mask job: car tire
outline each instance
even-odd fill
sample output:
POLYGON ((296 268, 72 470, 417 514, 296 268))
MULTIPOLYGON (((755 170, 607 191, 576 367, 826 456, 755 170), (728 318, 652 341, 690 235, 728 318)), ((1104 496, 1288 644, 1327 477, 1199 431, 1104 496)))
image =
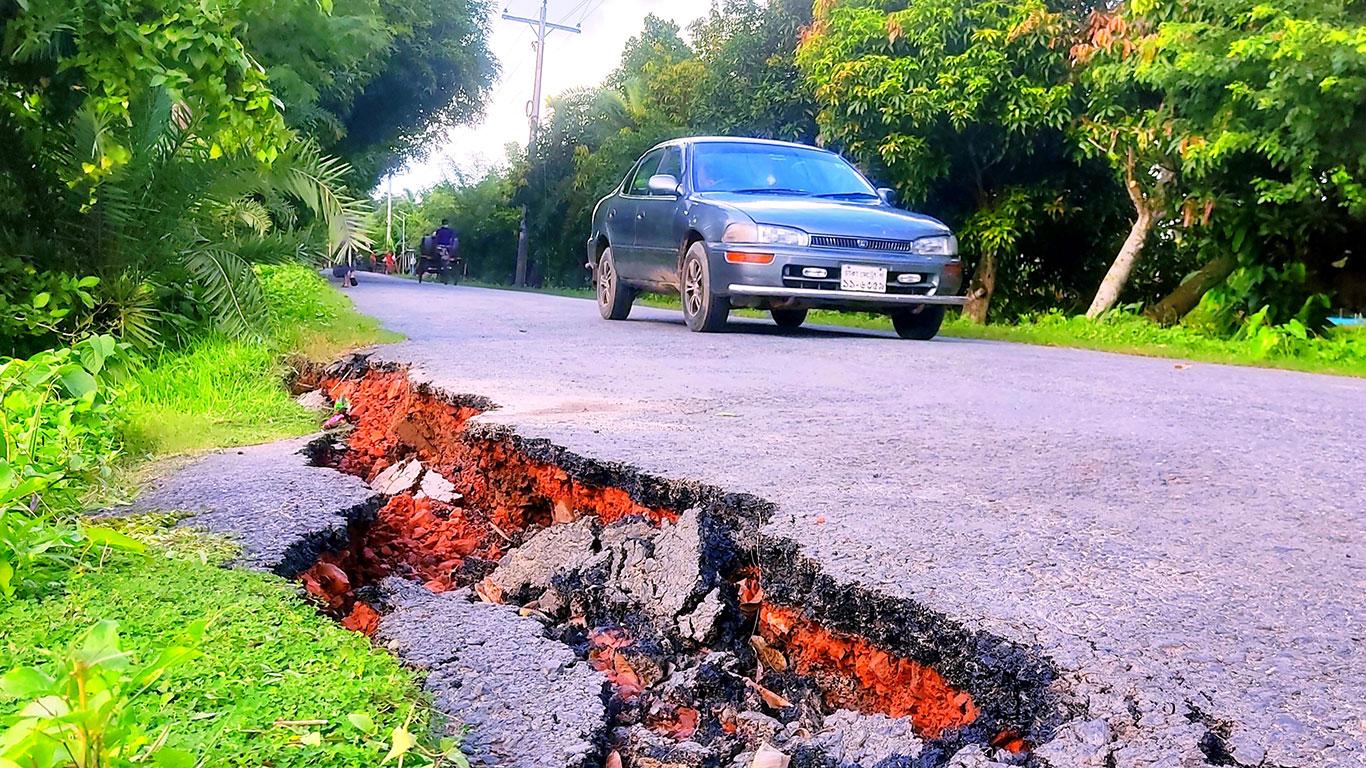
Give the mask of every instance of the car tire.
POLYGON ((938 334, 945 316, 945 308, 941 306, 922 305, 914 309, 901 310, 891 315, 893 325, 899 337, 903 339, 916 340, 931 340, 938 334))
POLYGON ((710 333, 722 330, 727 322, 730 310, 729 298, 716 296, 711 280, 709 262, 704 246, 699 242, 692 244, 685 255, 680 276, 680 284, 685 322, 692 332, 710 333))
POLYGON ((611 248, 605 248, 599 259, 594 273, 598 304, 601 316, 608 320, 626 320, 630 314, 635 296, 635 292, 623 284, 616 270, 611 248))
POLYGON ((786 308, 788 309, 770 309, 771 316, 778 327, 786 329, 796 329, 802 326, 806 320, 808 315, 808 310, 804 308, 798 309, 786 308))

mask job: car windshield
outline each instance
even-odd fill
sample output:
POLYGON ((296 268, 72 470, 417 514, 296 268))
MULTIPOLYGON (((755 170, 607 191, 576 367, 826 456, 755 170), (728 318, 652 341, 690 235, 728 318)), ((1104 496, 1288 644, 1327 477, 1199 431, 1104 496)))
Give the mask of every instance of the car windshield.
POLYGON ((744 194, 812 195, 836 198, 876 198, 876 191, 853 167, 837 155, 813 149, 778 145, 742 143, 698 143, 694 151, 694 188, 700 192, 730 192, 744 194))

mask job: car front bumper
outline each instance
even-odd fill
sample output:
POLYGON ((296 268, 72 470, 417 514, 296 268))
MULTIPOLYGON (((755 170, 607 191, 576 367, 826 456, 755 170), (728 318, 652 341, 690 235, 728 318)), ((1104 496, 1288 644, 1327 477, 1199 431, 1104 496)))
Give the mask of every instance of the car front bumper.
POLYGON ((917 305, 961 306, 968 300, 958 294, 962 284, 962 264, 956 257, 814 248, 708 243, 707 247, 711 269, 712 284, 719 295, 728 295, 736 306, 806 306, 870 310, 902 308, 917 305), (842 290, 840 286, 840 270, 851 265, 881 267, 888 271, 887 292, 842 290), (772 254, 772 261, 765 264, 732 262, 727 259, 727 252, 772 254), (826 270, 825 277, 814 278, 803 275, 806 269, 826 270), (901 275, 913 279, 912 283, 897 282, 901 275))

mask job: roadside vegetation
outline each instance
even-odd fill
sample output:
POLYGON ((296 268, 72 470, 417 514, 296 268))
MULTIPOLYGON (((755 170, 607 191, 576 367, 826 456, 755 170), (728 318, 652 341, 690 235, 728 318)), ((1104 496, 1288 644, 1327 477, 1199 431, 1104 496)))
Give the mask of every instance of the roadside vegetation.
POLYGON ((822 143, 843 153, 880 184, 897 189, 905 205, 945 220, 959 235, 972 301, 951 333, 1162 354, 1173 348, 1197 358, 1352 372, 1361 335, 1330 332, 1330 315, 1366 312, 1366 263, 1357 244, 1366 241, 1366 144, 1359 106, 1366 101, 1366 17, 1360 4, 1329 0, 1192 0, 1188 2, 1061 3, 1048 0, 724 0, 687 30, 652 16, 627 46, 619 67, 599 86, 558 95, 534 157, 513 152, 506 165, 480 178, 438 186, 395 207, 419 236, 450 217, 474 278, 510 283, 521 204, 528 205, 534 282, 547 287, 586 287, 584 242, 593 208, 644 150, 661 140, 691 134, 726 134, 822 143))
POLYGON ((364 3, 296 2, 137 3, 0 0, 0 300, 0 766, 105 766, 462 764, 456 745, 425 738, 430 712, 413 676, 363 638, 332 624, 279 578, 225 568, 232 546, 173 526, 174 518, 92 518, 83 510, 121 500, 126 478, 153 460, 185 452, 303 434, 316 430, 319 418, 294 403, 285 385, 299 359, 327 360, 346 349, 392 338, 324 281, 317 269, 365 251, 371 207, 365 193, 382 173, 414 149, 433 121, 458 122, 479 114, 495 68, 487 48, 487 10, 482 3, 391 0, 364 3))

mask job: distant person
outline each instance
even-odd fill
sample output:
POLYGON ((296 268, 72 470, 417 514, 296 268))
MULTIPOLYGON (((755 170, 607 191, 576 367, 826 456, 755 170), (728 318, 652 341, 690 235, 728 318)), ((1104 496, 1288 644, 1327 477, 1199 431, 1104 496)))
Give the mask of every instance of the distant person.
POLYGON ((391 250, 385 253, 383 262, 386 275, 392 275, 396 273, 397 269, 397 265, 394 253, 391 250))
POLYGON ((358 285, 358 280, 356 279, 354 266, 348 262, 338 262, 333 268, 333 276, 339 279, 343 288, 358 285))

